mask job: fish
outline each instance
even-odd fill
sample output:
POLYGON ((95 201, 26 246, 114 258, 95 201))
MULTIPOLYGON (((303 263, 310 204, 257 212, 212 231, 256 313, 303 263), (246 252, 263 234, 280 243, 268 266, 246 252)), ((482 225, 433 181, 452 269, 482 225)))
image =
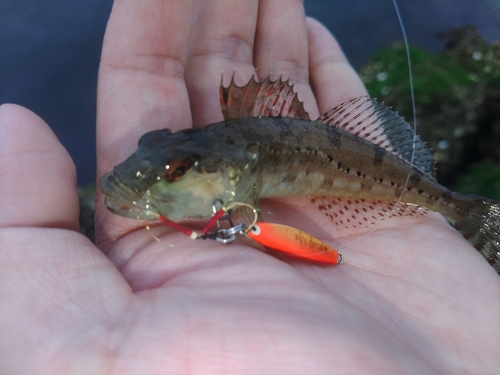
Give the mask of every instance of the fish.
POLYGON ((413 215, 423 208, 441 213, 484 257, 500 274, 500 203, 484 197, 454 192, 436 182, 434 159, 430 150, 422 140, 414 134, 409 124, 390 108, 367 96, 354 98, 341 104, 314 120, 310 119, 290 80, 268 78, 260 82, 254 76, 245 86, 236 86, 233 76, 229 86, 220 85, 220 98, 223 121, 199 128, 182 130, 174 133, 168 129, 151 131, 140 137, 137 151, 101 178, 100 187, 105 196, 105 205, 111 212, 125 217, 143 220, 158 219, 160 215, 174 222, 192 218, 210 218, 213 214, 213 202, 219 200, 225 203, 242 202, 258 209, 260 198, 296 196, 309 196, 312 202, 334 222, 348 202, 352 212, 362 213, 351 217, 357 226, 376 222, 378 217, 363 214, 382 206, 387 214, 413 215))

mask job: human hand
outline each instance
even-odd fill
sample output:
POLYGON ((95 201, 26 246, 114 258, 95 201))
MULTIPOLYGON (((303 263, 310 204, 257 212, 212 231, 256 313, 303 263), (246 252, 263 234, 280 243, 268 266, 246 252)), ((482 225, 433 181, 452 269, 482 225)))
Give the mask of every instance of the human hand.
MULTIPOLYGON (((43 121, 18 106, 3 106, 0 111, 0 177, 0 369, 8 374, 254 373, 493 373, 499 366, 499 303, 500 283, 495 272, 474 249, 437 214, 420 220, 392 218, 373 233, 350 238, 341 247, 346 263, 333 267, 279 260, 245 245, 225 246, 206 241, 194 241, 159 224, 146 231, 144 223, 112 215, 103 206, 102 196, 98 199, 97 222, 99 249, 77 232, 78 222, 74 167, 68 155, 43 121)), ((331 36, 316 21, 305 21, 300 1, 268 0, 240 2, 208 1, 150 1, 116 0, 106 35, 99 80, 98 135, 98 177, 132 153, 140 136, 150 130, 168 127, 173 130, 221 121, 217 92, 222 70, 227 80, 235 70, 238 85, 247 82, 256 66, 261 79, 270 73, 290 75, 312 118, 347 99, 364 94, 364 89, 331 36)), ((275 219, 306 230, 330 242, 333 225, 305 198, 289 198, 265 203, 275 219)))

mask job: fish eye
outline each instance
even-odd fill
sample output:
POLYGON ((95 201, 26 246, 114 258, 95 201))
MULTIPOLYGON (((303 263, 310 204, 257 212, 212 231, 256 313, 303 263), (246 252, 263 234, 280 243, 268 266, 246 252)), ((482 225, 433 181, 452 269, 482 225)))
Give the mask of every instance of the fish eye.
POLYGON ((189 170, 194 165, 194 161, 190 158, 180 159, 174 160, 166 165, 165 179, 169 182, 174 182, 182 179, 189 170))

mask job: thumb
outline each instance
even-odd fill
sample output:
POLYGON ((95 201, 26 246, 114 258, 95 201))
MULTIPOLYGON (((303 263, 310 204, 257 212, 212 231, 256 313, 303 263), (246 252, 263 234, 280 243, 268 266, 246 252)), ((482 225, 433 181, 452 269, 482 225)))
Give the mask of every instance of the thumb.
POLYGON ((76 184, 76 170, 72 159, 47 124, 39 117, 32 112, 20 106, 11 104, 0 105, 0 227, 17 226, 31 226, 54 227, 78 230, 78 218, 79 208, 76 184))

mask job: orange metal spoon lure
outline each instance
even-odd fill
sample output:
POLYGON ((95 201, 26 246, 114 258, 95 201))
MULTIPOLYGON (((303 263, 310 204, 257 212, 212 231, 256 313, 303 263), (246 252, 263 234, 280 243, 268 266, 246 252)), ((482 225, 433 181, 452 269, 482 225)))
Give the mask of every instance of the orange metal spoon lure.
POLYGON ((327 264, 336 265, 341 264, 343 260, 342 254, 325 243, 303 231, 289 226, 265 222, 259 222, 253 226, 251 230, 247 233, 248 237, 262 245, 277 252, 285 254, 299 259, 327 264))

